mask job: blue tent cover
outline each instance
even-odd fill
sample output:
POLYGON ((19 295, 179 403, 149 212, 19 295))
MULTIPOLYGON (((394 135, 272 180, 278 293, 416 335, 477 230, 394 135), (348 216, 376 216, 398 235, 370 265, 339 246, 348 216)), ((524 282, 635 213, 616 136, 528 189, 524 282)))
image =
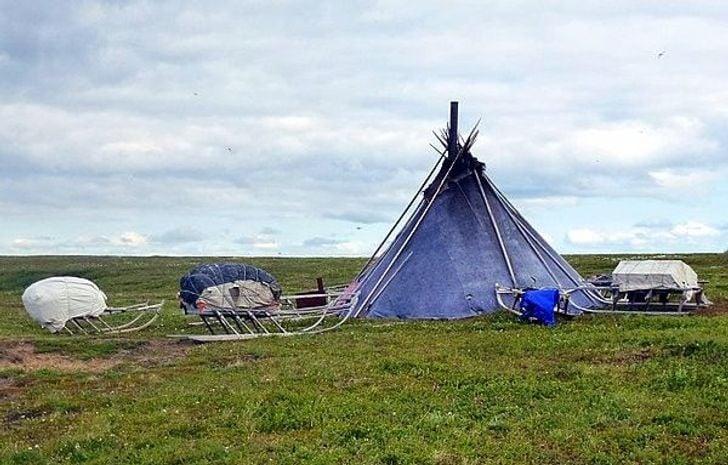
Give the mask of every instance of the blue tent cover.
MULTIPOLYGON (((492 312, 499 308, 495 290, 496 285, 517 288, 577 288, 583 285, 583 278, 549 245, 504 196, 486 174, 484 165, 466 152, 450 171, 450 161, 445 161, 438 175, 424 192, 424 197, 387 249, 359 275, 352 286, 359 294, 355 316, 373 318, 428 319, 454 319, 470 317, 492 312), (443 188, 439 195, 436 188, 442 184, 443 188)), ((587 308, 595 308, 600 305, 587 291, 578 290, 571 295, 571 302, 587 308)))

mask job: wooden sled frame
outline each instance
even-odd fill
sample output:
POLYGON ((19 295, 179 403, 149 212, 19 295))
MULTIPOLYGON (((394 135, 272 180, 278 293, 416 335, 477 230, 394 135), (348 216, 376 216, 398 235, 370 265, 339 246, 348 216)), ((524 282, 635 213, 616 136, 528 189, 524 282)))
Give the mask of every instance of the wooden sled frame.
POLYGON ((604 301, 608 302, 613 312, 620 311, 630 312, 640 311, 650 315, 656 311, 664 313, 688 313, 711 304, 705 297, 703 287, 667 288, 653 288, 625 291, 621 291, 615 286, 595 286, 596 290, 604 301), (679 296, 679 301, 670 301, 671 296, 679 296))
MULTIPOLYGON (((707 304, 701 303, 700 299, 696 297, 696 302, 686 302, 684 298, 678 303, 663 302, 650 307, 649 302, 639 305, 630 302, 623 296, 617 299, 608 299, 600 292, 598 287, 588 285, 570 289, 559 289, 560 297, 557 313, 568 316, 575 316, 582 313, 603 314, 648 315, 675 316, 688 315, 700 308, 704 308, 707 304), (570 295, 577 291, 583 291, 603 305, 603 308, 594 309, 581 306, 570 299, 570 295)), ((517 307, 524 292, 529 289, 507 287, 496 284, 496 298, 501 308, 516 314, 521 314, 517 307), (510 296, 512 300, 511 306, 504 302, 504 296, 510 296)))
POLYGON ((164 303, 164 300, 156 304, 143 303, 122 307, 107 307, 102 314, 94 317, 90 316, 85 316, 75 317, 67 321, 64 330, 69 334, 73 335, 77 334, 69 326, 69 324, 73 326, 77 332, 85 335, 92 334, 118 334, 138 331, 149 327, 159 316, 164 303), (104 319, 104 316, 120 315, 121 314, 128 314, 134 316, 131 320, 124 323, 113 325, 104 319))
POLYGON ((286 296, 281 297, 282 307, 268 307, 253 309, 231 309, 208 306, 198 314, 202 322, 196 324, 205 326, 210 334, 204 335, 170 335, 170 337, 200 342, 243 340, 264 337, 314 334, 329 331, 339 327, 348 320, 359 293, 348 294, 342 291, 317 294, 309 294, 286 296), (328 301, 328 305, 295 310, 292 305, 293 300, 303 297, 325 297, 328 301), (330 326, 325 326, 325 320, 330 317, 339 317, 338 321, 330 326), (310 324, 301 326, 300 321, 313 320, 310 324))

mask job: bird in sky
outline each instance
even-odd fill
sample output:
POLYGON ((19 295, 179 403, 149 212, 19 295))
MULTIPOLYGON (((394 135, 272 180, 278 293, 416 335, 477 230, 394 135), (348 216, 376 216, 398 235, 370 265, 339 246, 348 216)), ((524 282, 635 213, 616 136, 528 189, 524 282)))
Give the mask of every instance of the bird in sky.
POLYGON ((231 147, 227 147, 227 151, 232 152, 232 148, 231 147))
POLYGON ((658 59, 663 57, 665 55, 665 51, 660 51, 657 56, 658 59))

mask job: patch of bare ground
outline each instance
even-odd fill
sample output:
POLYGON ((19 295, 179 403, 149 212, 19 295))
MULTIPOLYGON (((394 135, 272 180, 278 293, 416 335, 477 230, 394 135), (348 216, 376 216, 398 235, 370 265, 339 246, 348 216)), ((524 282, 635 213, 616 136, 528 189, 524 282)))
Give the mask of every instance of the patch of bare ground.
POLYGON ((123 349, 107 357, 82 360, 65 355, 49 352, 37 353, 32 342, 22 341, 10 342, 6 341, 0 349, 0 369, 19 369, 25 371, 32 371, 40 369, 53 369, 63 371, 74 371, 98 373, 103 372, 123 363, 131 363, 145 367, 165 365, 185 356, 191 346, 174 341, 162 340, 152 340, 131 349, 123 349))
POLYGON ((0 378, 0 404, 13 397, 16 396, 22 392, 22 386, 17 379, 8 377, 6 378, 0 378))
POLYGON ((675 447, 687 456, 694 458, 704 457, 710 447, 710 443, 708 439, 704 437, 677 437, 675 441, 675 447))
POLYGON ((167 365, 185 357, 194 344, 190 342, 180 341, 165 339, 149 340, 149 341, 132 349, 120 351, 113 358, 118 358, 122 362, 132 362, 137 365, 148 367, 167 365))
POLYGON ((653 349, 647 348, 643 348, 633 351, 631 351, 618 353, 609 359, 609 362, 616 365, 632 365, 640 363, 648 360, 653 357, 654 353, 653 349))
POLYGON ((701 316, 719 316, 728 315, 728 303, 718 303, 695 311, 694 314, 701 316))
POLYGON ((6 369, 10 368, 21 369, 27 371, 32 371, 40 369, 54 369, 62 371, 75 371, 102 372, 112 367, 118 363, 111 359, 101 359, 79 360, 63 355, 51 353, 36 353, 34 345, 30 342, 20 341, 6 343, 0 350, 0 369, 6 369))
POLYGON ((24 420, 28 420, 41 417, 47 414, 47 412, 41 409, 30 409, 26 410, 12 410, 6 413, 4 420, 5 426, 11 426, 18 423, 22 422, 24 420))

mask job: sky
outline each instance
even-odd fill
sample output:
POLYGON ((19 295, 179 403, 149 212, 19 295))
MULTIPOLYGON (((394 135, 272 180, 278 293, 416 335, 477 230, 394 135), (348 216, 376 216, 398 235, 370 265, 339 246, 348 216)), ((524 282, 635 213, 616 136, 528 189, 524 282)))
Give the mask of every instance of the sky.
POLYGON ((73 1, 0 1, 0 255, 61 254, 289 256, 359 256, 371 254, 436 161, 432 131, 445 126, 451 100, 459 100, 461 129, 467 130, 480 118, 480 136, 472 152, 486 164, 488 175, 541 234, 561 253, 624 253, 713 252, 728 250, 728 4, 717 1, 397 1, 73 1))

